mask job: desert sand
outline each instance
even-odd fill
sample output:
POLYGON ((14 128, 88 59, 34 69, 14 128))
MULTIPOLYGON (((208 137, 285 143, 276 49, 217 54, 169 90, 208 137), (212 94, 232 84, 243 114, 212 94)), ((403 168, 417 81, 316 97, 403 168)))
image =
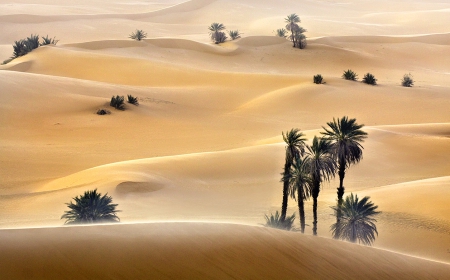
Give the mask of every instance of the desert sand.
MULTIPOLYGON (((278 279, 282 270, 287 278, 365 278, 444 279, 450 277, 450 53, 450 3, 435 0, 417 1, 258 1, 215 0, 110 2, 105 0, 45 1, 0 1, 0 61, 12 55, 12 43, 31 34, 48 35, 60 40, 56 46, 43 46, 0 67, 0 249, 3 253, 0 270, 11 279, 71 278, 91 247, 94 253, 88 258, 92 265, 81 270, 81 278, 98 278, 102 265, 110 268, 104 278, 205 278, 278 279), (349 169, 345 178, 346 192, 370 197, 382 213, 377 219, 379 235, 371 248, 331 239, 329 228, 334 220, 331 207, 336 203, 337 178, 325 183, 319 197, 319 237, 312 237, 312 201, 306 201, 306 234, 263 228, 264 215, 280 209, 282 194, 280 178, 284 161, 284 143, 280 132, 299 127, 311 141, 331 119, 346 116, 357 119, 367 133, 362 161, 349 169), (119 209, 120 225, 69 227, 60 218, 71 198, 95 188, 112 196, 119 209), (284 27, 284 17, 297 12, 307 30, 308 44, 306 50, 294 49, 289 41, 275 36, 275 30, 284 27), (222 22, 230 29, 240 29, 243 38, 217 45, 210 42, 207 27, 213 22, 222 22), (377 86, 343 80, 340 75, 348 68, 357 72, 360 78, 369 71, 379 80, 377 86), (126 105, 126 111, 115 110, 108 105, 112 95, 139 96, 140 106, 126 105), (148 38, 139 42, 128 39, 129 34, 137 29, 146 30, 148 38), (407 88, 400 86, 401 77, 409 72, 414 76, 415 87, 407 88), (312 82, 313 75, 321 73, 326 83, 318 86, 312 82), (111 115, 99 116, 95 112, 102 108, 110 109, 111 115), (113 259, 106 264, 104 254, 113 259)), ((288 213, 298 212, 295 201, 290 199, 288 213)))

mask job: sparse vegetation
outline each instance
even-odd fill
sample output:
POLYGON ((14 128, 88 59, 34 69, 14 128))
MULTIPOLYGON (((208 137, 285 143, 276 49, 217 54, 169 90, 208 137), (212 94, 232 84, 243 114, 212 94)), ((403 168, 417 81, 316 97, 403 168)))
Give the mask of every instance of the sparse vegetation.
POLYGON ((401 82, 402 86, 407 87, 412 87, 414 85, 414 81, 412 76, 409 72, 409 74, 405 74, 403 77, 401 82))
POLYGON ((31 34, 30 36, 25 39, 22 39, 14 42, 13 47, 13 53, 12 57, 2 62, 4 63, 1 64, 6 64, 10 62, 16 58, 23 56, 32 51, 40 46, 46 45, 49 44, 55 44, 59 41, 57 40, 48 38, 48 34, 46 37, 42 37, 43 41, 41 44, 39 40, 39 35, 35 35, 31 34))
POLYGON ((226 34, 221 30, 225 30, 226 27, 221 23, 212 23, 208 28, 210 32, 209 32, 211 40, 216 44, 222 43, 226 41, 227 37, 226 34))
POLYGON ((344 72, 342 76, 344 79, 349 80, 356 81, 357 79, 357 74, 353 71, 349 69, 345 71, 344 72))
POLYGON ((104 109, 99 109, 96 113, 96 114, 101 115, 106 115, 112 113, 108 110, 104 109))
POLYGON ((377 80, 374 76, 373 74, 369 73, 367 73, 363 78, 362 82, 370 85, 375 85, 377 84, 377 80))
POLYGON ((133 95, 128 95, 127 98, 127 102, 134 105, 138 106, 139 104, 138 98, 136 97, 131 96, 133 95))
POLYGON ((239 38, 241 38, 241 34, 240 34, 239 30, 231 30, 229 31, 228 32, 229 37, 230 35, 231 40, 235 40, 239 38))
POLYGON ((141 30, 138 30, 137 28, 137 30, 129 35, 129 39, 130 38, 134 40, 140 41, 146 38, 147 37, 147 33, 145 31, 141 30))
POLYGON ((293 47, 297 47, 298 48, 303 49, 307 46, 306 40, 306 36, 302 33, 306 32, 306 30, 297 24, 301 22, 298 15, 294 13, 289 15, 285 18, 286 26, 287 31, 291 31, 291 35, 289 36, 289 40, 293 42, 293 47))
POLYGON ((40 37, 42 38, 42 42, 40 44, 41 46, 53 44, 54 45, 56 45, 59 40, 55 40, 55 36, 54 38, 49 38, 48 35, 45 37, 40 37))
POLYGON ((71 202, 66 204, 70 210, 65 212, 61 217, 61 219, 66 219, 65 224, 99 223, 112 222, 116 222, 120 221, 119 217, 115 214, 120 210, 116 210, 117 204, 112 204, 112 198, 106 194, 102 196, 99 192, 98 194, 96 189, 92 191, 87 191, 82 195, 78 196, 72 199, 76 202, 75 203, 71 202))
POLYGON ((290 216, 289 216, 284 219, 282 219, 278 211, 276 211, 275 215, 271 214, 270 213, 270 217, 266 215, 265 216, 266 222, 265 226, 268 227, 276 228, 289 231, 293 229, 293 225, 295 220, 295 213, 290 216))
POLYGON ((284 38, 288 37, 287 36, 287 30, 283 28, 281 29, 277 29, 276 34, 276 36, 284 38))
POLYGON ((124 100, 124 96, 121 96, 117 95, 112 97, 110 102, 110 106, 116 108, 114 109, 123 110, 125 109, 124 100))
POLYGON ((313 77, 313 82, 316 84, 322 84, 323 82, 323 78, 321 74, 318 74, 313 77))
POLYGON ((382 212, 375 211, 378 207, 371 202, 367 196, 360 200, 356 194, 354 197, 352 192, 345 200, 340 208, 332 207, 335 217, 340 213, 341 219, 340 223, 336 223, 331 226, 331 229, 335 238, 349 241, 354 243, 358 242, 367 245, 371 245, 375 239, 375 234, 379 235, 375 224, 376 220, 374 217, 382 212))

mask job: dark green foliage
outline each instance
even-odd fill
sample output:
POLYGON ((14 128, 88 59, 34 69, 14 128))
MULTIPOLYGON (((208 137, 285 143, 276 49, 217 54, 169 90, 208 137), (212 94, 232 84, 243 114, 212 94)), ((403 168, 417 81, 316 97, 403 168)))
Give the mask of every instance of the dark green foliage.
POLYGON ((92 191, 87 191, 82 195, 78 197, 78 196, 72 199, 76 202, 65 203, 71 209, 65 212, 61 217, 61 219, 66 219, 65 225, 66 224, 99 223, 112 222, 116 222, 120 221, 116 214, 116 213, 121 211, 116 210, 117 204, 112 204, 112 198, 106 194, 102 197, 100 193, 97 193, 97 189, 96 189, 92 191))
POLYGON ((96 114, 101 115, 105 115, 110 114, 110 111, 105 109, 99 109, 96 114))
POLYGON ((312 180, 309 171, 309 167, 306 161, 302 160, 299 156, 291 166, 289 181, 290 193, 292 198, 296 197, 298 204, 300 219, 300 229, 302 233, 304 233, 305 227, 305 222, 304 201, 308 199, 311 195, 313 185, 312 184, 312 180))
POLYGON ((283 196, 281 214, 281 219, 283 220, 285 219, 288 205, 289 187, 289 181, 291 177, 291 167, 295 160, 301 157, 305 150, 305 141, 304 134, 298 129, 292 129, 289 131, 285 133, 287 134, 282 133, 283 139, 287 145, 286 148, 285 163, 281 181, 283 182, 283 196))
POLYGON ((369 73, 367 73, 363 78, 362 82, 368 84, 372 85, 376 85, 377 84, 377 80, 374 76, 373 74, 369 73))
POLYGON ((4 65, 10 62, 15 58, 13 57, 10 58, 3 61, 2 65, 4 65))
POLYGON ((42 38, 42 42, 40 44, 41 46, 53 44, 54 45, 56 45, 59 40, 55 40, 55 36, 54 38, 49 38, 48 35, 45 37, 40 37, 42 38))
POLYGON ((340 211, 341 219, 340 223, 336 223, 331 226, 331 229, 334 237, 338 239, 347 240, 354 243, 358 242, 367 245, 371 245, 375 239, 375 234, 379 235, 375 223, 376 219, 372 218, 382 212, 376 211, 377 207, 370 200, 369 202, 370 197, 365 197, 359 201, 358 196, 352 194, 346 198, 339 210, 336 206, 332 208, 336 217, 340 211))
POLYGON ((130 34, 129 38, 133 39, 134 40, 140 41, 147 37, 147 33, 145 31, 141 30, 139 30, 137 29, 136 31, 130 34))
POLYGON ((316 84, 322 84, 323 82, 323 78, 321 74, 318 74, 313 77, 313 82, 316 84))
POLYGON ((276 36, 284 38, 288 37, 287 36, 287 30, 283 28, 281 29, 277 29, 276 34, 277 32, 276 36))
POLYGON ((357 74, 353 71, 349 69, 346 72, 345 70, 342 76, 344 79, 349 80, 356 81, 357 79, 357 74))
POLYGON ((270 217, 266 215, 265 216, 266 222, 265 226, 268 227, 276 228, 289 231, 293 229, 293 225, 295 218, 295 213, 290 216, 286 217, 285 219, 281 219, 281 217, 278 211, 276 211, 275 215, 271 214, 270 213, 270 217))
POLYGON ((137 97, 133 97, 132 95, 128 95, 127 98, 127 102, 137 106, 139 105, 139 102, 137 97))
POLYGON ((224 32, 218 32, 214 34, 214 42, 215 44, 219 44, 225 42, 227 39, 228 38, 224 32))
POLYGON ((11 58, 16 58, 25 55, 33 49, 29 48, 25 40, 21 39, 23 40, 16 41, 14 42, 13 47, 13 57, 11 58))
POLYGON ((405 74, 403 77, 401 82, 402 86, 407 87, 412 87, 414 85, 414 81, 412 75, 410 74, 405 74))
POLYGON ((235 40, 239 38, 241 38, 241 34, 240 34, 239 30, 230 30, 229 32, 228 30, 229 37, 230 35, 231 40, 235 40))
POLYGON ((221 23, 212 23, 208 28, 211 40, 216 44, 222 43, 226 41, 227 37, 226 34, 221 31, 226 29, 226 27, 221 23))
POLYGON ((305 35, 302 33, 306 32, 306 30, 297 24, 301 22, 298 15, 294 13, 289 15, 285 18, 286 26, 287 31, 291 31, 291 35, 289 36, 289 40, 293 42, 293 47, 296 47, 301 49, 305 48, 307 44, 305 35))
POLYGON ((123 110, 125 109, 124 100, 124 96, 121 96, 117 95, 112 97, 110 102, 110 106, 116 108, 114 109, 123 110))
POLYGON ((33 35, 33 34, 31 35, 26 39, 25 43, 30 50, 30 51, 35 49, 39 47, 40 45, 39 39, 39 35, 33 35))

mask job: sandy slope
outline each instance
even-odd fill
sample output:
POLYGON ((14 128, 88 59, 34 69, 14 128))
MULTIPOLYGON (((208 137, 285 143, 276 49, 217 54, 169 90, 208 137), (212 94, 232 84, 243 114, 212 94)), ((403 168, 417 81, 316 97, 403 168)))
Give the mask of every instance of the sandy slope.
MULTIPOLYGON (((120 206, 122 222, 175 221, 229 222, 254 225, 264 222, 263 215, 279 209, 281 198, 280 174, 284 159, 284 146, 280 133, 294 127, 302 128, 310 141, 332 117, 350 116, 365 124, 369 137, 364 144, 364 159, 347 173, 345 181, 346 191, 370 196, 383 213, 378 220, 379 236, 374 246, 450 263, 450 208, 449 204, 450 148, 450 30, 448 24, 449 4, 437 1, 381 1, 375 4, 364 1, 263 1, 194 0, 190 1, 141 1, 133 4, 77 0, 70 4, 45 1, 0 1, 0 29, 5 30, 0 39, 0 55, 4 60, 11 55, 11 43, 32 33, 55 36, 62 41, 56 46, 43 47, 0 68, 0 209, 0 228, 62 226, 60 218, 70 198, 97 187, 101 193, 108 192, 120 206), (292 12, 299 13, 310 38, 306 50, 293 50, 289 41, 274 37, 272 31, 283 26, 283 17, 292 12), (208 42, 206 26, 215 21, 224 22, 227 27, 244 31, 244 38, 218 46, 208 42), (111 95, 139 96, 140 106, 128 105, 124 112, 111 109, 112 115, 98 116, 94 112, 108 106, 111 95), (379 85, 375 87, 341 79, 342 71, 350 68, 362 76, 369 71, 378 78, 379 85), (150 37, 140 43, 127 39, 128 33, 137 28, 147 30, 150 37), (400 87, 399 82, 404 73, 412 73, 416 82, 413 88, 400 87), (314 85, 311 77, 318 72, 325 77, 326 84, 314 85)), ((221 239, 245 233, 249 238, 271 242, 279 232, 256 228, 209 225, 193 225, 186 228, 187 236, 200 234, 204 226, 206 245, 220 232, 221 239)), ((325 184, 319 199, 319 235, 329 237, 329 227, 333 222, 330 206, 334 205, 337 179, 325 184)), ((139 235, 149 231, 174 233, 179 225, 129 225, 117 228, 119 238, 138 228, 139 238, 153 247, 155 240, 139 235)), ((52 233, 57 240, 63 240, 65 231, 82 229, 2 230, 2 236, 52 233)), ((420 261, 391 255, 376 250, 369 253, 395 262, 402 258, 401 265, 411 273, 420 261)), ((258 251, 232 250, 229 255, 214 260, 223 264, 232 255, 259 254, 266 249, 259 247, 258 251)), ((280 256, 298 254, 299 248, 265 252, 280 256)), ((206 277, 217 272, 217 266, 200 273, 185 263, 189 271, 206 277)), ((373 273, 379 278, 392 273, 393 264, 373 273)), ((189 247, 199 245, 187 242, 185 251, 169 251, 177 256, 183 253, 194 254, 189 247)), ((214 250, 198 258, 210 257, 227 243, 218 243, 214 250)), ((297 234, 279 233, 290 242, 297 238, 297 234)), ((328 257, 327 247, 321 247, 317 258, 328 257)), ((311 204, 307 201, 307 223, 311 224, 311 204)), ((103 237, 103 227, 88 229, 103 237)), ((368 249, 362 248, 353 252, 356 259, 368 249)), ((325 240, 334 250, 344 245, 325 240)), ((291 273, 299 273, 292 262, 287 269, 291 273)), ((289 212, 295 212, 295 201, 291 200, 289 212)), ((309 236, 298 244, 314 242, 309 236)), ((55 250, 72 250, 72 244, 55 250)), ((63 257, 54 260, 63 263, 69 258, 63 257)), ((267 267, 265 258, 257 267, 267 267)), ((312 261, 305 273, 317 265, 312 261)), ((167 246, 174 234, 160 246, 167 246)))
POLYGON ((300 278, 315 279, 329 278, 332 274, 333 279, 347 279, 349 275, 354 279, 444 279, 450 274, 450 265, 400 255, 386 251, 320 238, 258 227, 223 224, 179 223, 145 224, 108 226, 14 230, 0 230, 0 247, 3 253, 0 264, 3 276, 12 279, 45 279, 54 278, 63 279, 122 278, 183 279, 296 279, 300 278), (14 268, 27 263, 26 269, 20 270, 14 268))

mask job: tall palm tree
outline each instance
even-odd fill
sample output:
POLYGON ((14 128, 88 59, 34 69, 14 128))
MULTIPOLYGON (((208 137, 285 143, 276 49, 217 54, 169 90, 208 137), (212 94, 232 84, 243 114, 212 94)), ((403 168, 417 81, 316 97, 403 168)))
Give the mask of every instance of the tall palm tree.
POLYGON ((332 145, 330 140, 323 138, 319 138, 315 136, 312 143, 312 146, 307 146, 307 149, 305 161, 307 162, 309 168, 309 172, 312 180, 312 186, 313 208, 313 214, 314 218, 313 225, 313 235, 317 235, 317 208, 318 204, 317 200, 320 192, 320 187, 321 183, 325 180, 329 181, 331 177, 333 177, 335 173, 336 167, 336 162, 334 159, 332 152, 332 145))
POLYGON ((296 128, 286 132, 286 134, 282 133, 283 139, 287 145, 285 151, 286 149, 284 170, 282 174, 283 190, 283 196, 281 214, 281 220, 284 221, 286 215, 288 203, 289 189, 289 184, 291 167, 295 159, 299 158, 304 152, 304 141, 306 141, 306 138, 301 138, 305 135, 296 128))
POLYGON ((340 209, 336 207, 332 207, 336 216, 339 210, 341 213, 341 221, 332 225, 331 229, 335 238, 350 241, 354 243, 358 242, 367 245, 371 245, 375 239, 375 234, 379 235, 375 224, 376 220, 374 217, 382 212, 376 211, 377 207, 369 199, 371 198, 367 196, 359 201, 358 196, 351 193, 351 195, 347 196, 340 209))
POLYGON ((67 211, 62 215, 61 219, 66 219, 65 224, 92 223, 112 222, 116 222, 120 221, 116 214, 120 210, 116 210, 117 204, 112 204, 112 198, 106 194, 102 196, 99 192, 98 194, 96 189, 92 191, 87 191, 82 195, 78 196, 74 198, 75 203, 71 202, 66 204, 71 210, 67 211))
POLYGON ((208 28, 210 32, 209 33, 212 41, 213 40, 216 44, 217 42, 217 41, 221 35, 221 33, 226 34, 222 32, 221 31, 227 28, 221 23, 212 23, 208 28))
POLYGON ((289 15, 285 18, 286 25, 286 29, 289 31, 291 31, 291 38, 293 42, 293 47, 297 46, 296 45, 296 42, 294 34, 295 32, 299 27, 297 23, 300 23, 300 19, 298 15, 294 13, 289 15))
POLYGON ((339 208, 342 204, 345 190, 343 183, 347 167, 348 169, 351 164, 356 164, 362 159, 363 153, 362 151, 363 147, 361 144, 367 136, 367 133, 360 129, 365 125, 356 123, 356 119, 349 119, 346 115, 340 119, 339 118, 327 123, 328 128, 322 127, 326 131, 321 133, 333 143, 333 153, 337 162, 339 179, 339 186, 337 194, 338 196, 338 206, 337 221, 339 224, 340 216, 339 208))
POLYGON ((312 181, 310 176, 309 167, 306 162, 299 157, 295 161, 291 168, 290 183, 290 193, 292 198, 295 198, 295 194, 297 194, 297 199, 299 211, 300 220, 301 232, 304 233, 305 225, 305 220, 304 201, 311 196, 312 186, 312 181))

